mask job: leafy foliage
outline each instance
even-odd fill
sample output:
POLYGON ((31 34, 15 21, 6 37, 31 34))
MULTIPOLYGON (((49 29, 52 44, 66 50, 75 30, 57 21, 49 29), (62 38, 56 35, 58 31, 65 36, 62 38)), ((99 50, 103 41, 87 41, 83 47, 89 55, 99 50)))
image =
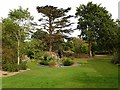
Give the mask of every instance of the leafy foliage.
POLYGON ((31 41, 27 42, 26 43, 25 48, 26 52, 25 50, 26 55, 28 55, 28 57, 36 59, 39 59, 40 58, 43 51, 43 50, 47 50, 45 49, 46 45, 43 41, 36 39, 31 39, 31 41))
MULTIPOLYGON (((3 70, 13 71, 15 71, 19 70, 18 67, 20 64, 19 68, 23 69, 21 68, 24 66, 26 65, 23 65, 22 66, 21 60, 23 59, 22 57, 24 53, 25 48, 24 50, 23 46, 25 46, 22 44, 25 44, 24 39, 25 41, 28 32, 28 28, 30 31, 29 25, 29 21, 31 20, 30 16, 31 17, 29 12, 28 9, 22 9, 22 7, 17 8, 19 9, 10 10, 10 11, 7 18, 3 19, 2 22, 2 37, 3 53, 3 63, 2 61, 3 66, 3 70), (17 64, 18 64, 17 66, 16 64, 17 64), (10 67, 10 70, 9 69, 10 67)), ((25 67, 24 68, 25 70, 25 67)))
POLYGON ((39 63, 42 65, 49 65, 49 61, 45 60, 47 61, 44 60, 39 63))
POLYGON ((120 21, 118 20, 117 21, 117 25, 116 34, 117 34, 115 39, 114 37, 114 42, 115 40, 114 45, 114 53, 113 58, 111 62, 115 64, 119 64, 120 66, 120 39, 119 41, 120 35, 120 21))
POLYGON ((88 44, 86 42, 79 38, 73 38, 72 43, 73 41, 73 51, 78 54, 83 53, 88 53, 88 44))
POLYGON ((54 58, 50 56, 47 52, 43 52, 45 53, 43 54, 41 59, 39 60, 41 60, 40 63, 42 65, 49 65, 49 62, 52 60, 54 60, 54 58))
POLYGON ((78 21, 78 25, 77 28, 81 30, 81 36, 87 40, 89 44, 89 56, 91 56, 91 52, 92 42, 97 42, 99 46, 100 44, 101 50, 102 48, 107 50, 109 49, 112 49, 114 47, 113 43, 110 42, 114 42, 113 41, 112 37, 115 38, 115 23, 112 18, 111 20, 111 15, 106 9, 106 8, 100 6, 102 5, 93 4, 92 2, 88 2, 87 5, 85 5, 83 4, 78 7, 77 6, 76 13, 76 17, 79 17, 78 21), (101 46, 102 44, 102 47, 101 46))
POLYGON ((73 64, 74 64, 73 60, 72 60, 69 58, 68 58, 64 60, 63 63, 64 66, 69 66, 73 64))
POLYGON ((3 52, 2 56, 3 62, 2 63, 4 64, 8 62, 16 62, 17 60, 17 51, 16 53, 17 50, 16 43, 16 39, 17 38, 13 37, 13 32, 10 30, 14 30, 20 27, 15 23, 14 24, 13 20, 6 18, 8 19, 3 19, 2 26, 2 52, 3 52))
POLYGON ((74 37, 70 39, 65 42, 64 43, 64 50, 67 51, 72 51, 77 54, 84 53, 88 53, 88 44, 83 40, 79 38, 74 37))
POLYGON ((12 62, 8 62, 2 65, 2 70, 4 71, 15 72, 21 70, 26 70, 27 69, 26 62, 22 62, 22 63, 18 65, 17 63, 12 62))
POLYGON ((28 12, 28 7, 27 9, 23 9, 22 7, 17 8, 19 9, 10 10, 9 14, 7 15, 10 17, 7 17, 13 20, 13 21, 17 23, 17 24, 20 28, 18 30, 18 28, 12 32, 14 32, 14 37, 16 38, 17 44, 17 50, 18 64, 20 64, 20 56, 21 58, 20 53, 21 55, 20 50, 21 43, 23 43, 26 37, 29 32, 31 24, 30 23, 31 20, 33 20, 33 17, 31 16, 29 10, 28 12))

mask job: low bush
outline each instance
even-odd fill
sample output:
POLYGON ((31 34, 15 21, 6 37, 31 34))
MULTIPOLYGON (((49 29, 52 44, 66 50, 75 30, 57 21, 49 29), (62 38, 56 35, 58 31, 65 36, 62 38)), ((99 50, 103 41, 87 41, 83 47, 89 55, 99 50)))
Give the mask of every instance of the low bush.
POLYGON ((26 70, 27 68, 26 62, 22 62, 19 66, 17 63, 6 63, 2 65, 2 69, 3 71, 16 72, 20 70, 26 70))
POLYGON ((63 61, 63 65, 65 66, 69 66, 73 64, 74 64, 73 60, 69 58, 68 58, 64 60, 63 61))
POLYGON ((48 65, 50 63, 48 62, 50 61, 46 60, 47 61, 43 60, 39 63, 42 65, 48 65))
POLYGON ((115 54, 114 52, 113 59, 112 57, 111 63, 120 65, 120 53, 116 52, 115 54))
POLYGON ((111 61, 111 63, 115 64, 119 64, 120 66, 120 59, 116 56, 117 57, 114 56, 111 61))
POLYGON ((26 70, 27 68, 26 62, 22 62, 19 66, 19 70, 26 70))
POLYGON ((45 53, 43 57, 42 56, 40 64, 43 65, 49 65, 50 62, 55 60, 55 58, 53 58, 47 53, 45 53))
POLYGON ((2 70, 5 71, 14 72, 19 70, 19 68, 17 64, 15 63, 7 63, 2 65, 2 70))

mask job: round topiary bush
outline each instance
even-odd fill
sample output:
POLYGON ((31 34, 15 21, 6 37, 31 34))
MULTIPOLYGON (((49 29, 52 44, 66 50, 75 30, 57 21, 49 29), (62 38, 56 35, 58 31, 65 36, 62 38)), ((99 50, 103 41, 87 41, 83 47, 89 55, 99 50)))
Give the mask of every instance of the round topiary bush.
POLYGON ((69 66, 74 64, 74 62, 72 60, 68 59, 64 61, 63 62, 64 67, 65 66, 69 66))

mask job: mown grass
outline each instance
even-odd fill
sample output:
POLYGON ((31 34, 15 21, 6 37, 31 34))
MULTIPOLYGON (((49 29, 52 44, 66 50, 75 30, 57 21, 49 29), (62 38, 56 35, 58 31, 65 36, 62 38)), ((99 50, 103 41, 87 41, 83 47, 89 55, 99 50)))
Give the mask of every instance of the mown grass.
POLYGON ((31 68, 31 70, 23 73, 18 74, 14 76, 6 77, 3 78, 2 84, 3 88, 117 88, 118 86, 118 68, 117 66, 110 63, 110 58, 104 58, 100 59, 95 59, 91 60, 83 59, 76 59, 76 62, 82 63, 81 64, 80 66, 61 68, 51 68, 39 66, 36 62, 28 63, 29 68, 31 68))
POLYGON ((2 89, 2 78, 0 78, 0 90, 2 89))

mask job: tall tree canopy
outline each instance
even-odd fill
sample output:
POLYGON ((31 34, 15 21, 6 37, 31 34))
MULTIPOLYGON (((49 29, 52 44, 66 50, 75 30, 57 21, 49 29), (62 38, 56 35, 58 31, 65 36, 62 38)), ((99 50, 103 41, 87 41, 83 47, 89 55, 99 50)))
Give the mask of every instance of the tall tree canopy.
POLYGON ((88 41, 89 45, 89 56, 92 56, 92 50, 91 52, 92 43, 96 41, 99 45, 102 45, 101 49, 102 48, 107 49, 113 47, 112 43, 111 45, 110 42, 112 40, 111 37, 114 36, 115 36, 115 31, 114 33, 115 29, 114 31, 115 27, 115 24, 113 20, 112 18, 111 20, 111 14, 103 7, 100 6, 102 5, 93 4, 92 2, 88 2, 87 5, 85 5, 83 4, 78 7, 77 6, 76 13, 77 14, 75 14, 78 19, 78 23, 77 27, 80 31, 81 29, 81 36, 85 38, 88 41))
POLYGON ((71 8, 63 9, 64 8, 57 9, 59 8, 52 6, 50 6, 46 5, 48 6, 43 6, 41 7, 37 6, 36 10, 37 8, 38 13, 41 13, 43 17, 42 16, 39 20, 41 23, 41 30, 43 30, 47 32, 48 34, 49 45, 49 49, 50 53, 52 51, 53 41, 56 39, 64 37, 65 33, 69 33, 73 31, 71 28, 68 27, 71 26, 72 23, 71 23, 69 19, 73 16, 69 15, 66 14, 71 10, 71 8))

